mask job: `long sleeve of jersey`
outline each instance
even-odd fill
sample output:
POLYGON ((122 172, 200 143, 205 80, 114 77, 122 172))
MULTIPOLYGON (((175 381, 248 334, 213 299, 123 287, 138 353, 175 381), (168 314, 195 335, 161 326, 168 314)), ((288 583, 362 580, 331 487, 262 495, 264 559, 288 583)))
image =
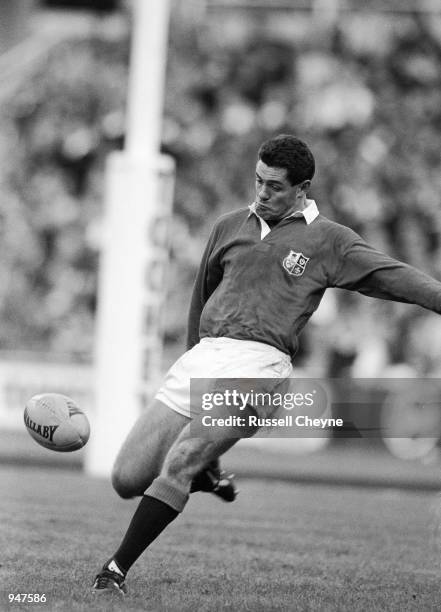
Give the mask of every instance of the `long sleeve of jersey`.
POLYGON ((223 270, 217 263, 214 251, 218 235, 217 226, 215 226, 212 231, 202 257, 199 267, 192 294, 188 319, 187 338, 187 351, 200 341, 199 332, 200 320, 202 311, 207 301, 219 284, 222 279, 223 270))
POLYGON ((401 302, 416 304, 441 314, 441 283, 428 275, 411 266, 394 259, 378 251, 366 243, 354 233, 352 234, 358 237, 340 251, 339 264, 333 286, 356 291, 368 296, 401 302))

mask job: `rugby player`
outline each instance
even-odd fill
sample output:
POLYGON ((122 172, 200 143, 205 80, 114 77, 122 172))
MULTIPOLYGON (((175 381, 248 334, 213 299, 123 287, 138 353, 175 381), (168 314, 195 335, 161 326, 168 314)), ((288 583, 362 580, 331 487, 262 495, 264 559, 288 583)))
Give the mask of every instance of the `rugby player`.
MULTIPOLYGON (((224 215, 216 222, 202 258, 191 301, 188 329, 188 350, 171 368, 150 407, 139 418, 127 438, 116 460, 112 476, 113 487, 122 498, 142 497, 120 546, 97 575, 92 588, 97 592, 112 590, 125 594, 125 580, 128 570, 148 546, 183 510, 192 490, 213 490, 225 499, 234 499, 235 491, 231 480, 222 477, 216 460, 240 438, 234 428, 224 427, 215 439, 195 435, 190 425, 195 416, 190 405, 190 378, 216 379, 247 378, 262 380, 262 390, 272 391, 290 376, 299 333, 318 306, 327 287, 337 287, 357 291, 368 296, 416 304, 441 314, 441 283, 414 268, 377 251, 352 230, 320 215, 316 202, 306 197, 315 171, 314 157, 307 145, 293 135, 280 135, 263 143, 258 152, 255 201, 249 206, 224 215)), ((248 406, 247 410, 260 416, 258 407, 248 406)))

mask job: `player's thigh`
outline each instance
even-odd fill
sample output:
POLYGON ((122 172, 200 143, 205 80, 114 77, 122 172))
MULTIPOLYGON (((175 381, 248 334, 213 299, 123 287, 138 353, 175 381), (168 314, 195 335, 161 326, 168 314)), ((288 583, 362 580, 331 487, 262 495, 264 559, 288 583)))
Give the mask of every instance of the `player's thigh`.
POLYGON ((154 400, 136 421, 123 444, 116 459, 113 470, 112 479, 115 488, 121 495, 127 490, 127 497, 131 494, 141 494, 160 472, 165 456, 182 430, 190 422, 188 418, 176 412, 158 400, 154 400), (131 491, 136 488, 136 492, 131 491))

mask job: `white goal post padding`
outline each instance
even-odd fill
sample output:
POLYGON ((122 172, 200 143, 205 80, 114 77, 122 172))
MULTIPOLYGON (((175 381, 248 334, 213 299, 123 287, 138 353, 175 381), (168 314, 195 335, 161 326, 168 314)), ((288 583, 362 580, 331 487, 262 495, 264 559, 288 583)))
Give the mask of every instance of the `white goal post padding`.
POLYGON ((164 271, 168 261, 167 242, 167 227, 171 216, 174 173, 174 164, 171 158, 159 155, 160 147, 170 4, 169 0, 132 0, 133 32, 128 91, 126 145, 124 152, 113 154, 108 161, 105 197, 105 228, 100 262, 95 365, 96 375, 95 393, 96 413, 96 426, 86 452, 86 469, 91 474, 108 475, 121 442, 141 410, 159 374, 162 347, 161 320, 165 295, 164 271))

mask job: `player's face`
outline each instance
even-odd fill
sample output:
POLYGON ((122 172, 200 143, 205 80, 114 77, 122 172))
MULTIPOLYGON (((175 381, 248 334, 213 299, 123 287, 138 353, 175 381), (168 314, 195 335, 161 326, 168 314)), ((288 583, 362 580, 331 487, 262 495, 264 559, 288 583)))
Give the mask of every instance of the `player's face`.
POLYGON ((305 188, 310 185, 308 180, 299 185, 292 185, 287 177, 287 170, 284 168, 272 167, 268 166, 259 159, 256 166, 256 196, 255 200, 256 212, 260 217, 267 221, 278 220, 303 207, 305 196, 305 188))

